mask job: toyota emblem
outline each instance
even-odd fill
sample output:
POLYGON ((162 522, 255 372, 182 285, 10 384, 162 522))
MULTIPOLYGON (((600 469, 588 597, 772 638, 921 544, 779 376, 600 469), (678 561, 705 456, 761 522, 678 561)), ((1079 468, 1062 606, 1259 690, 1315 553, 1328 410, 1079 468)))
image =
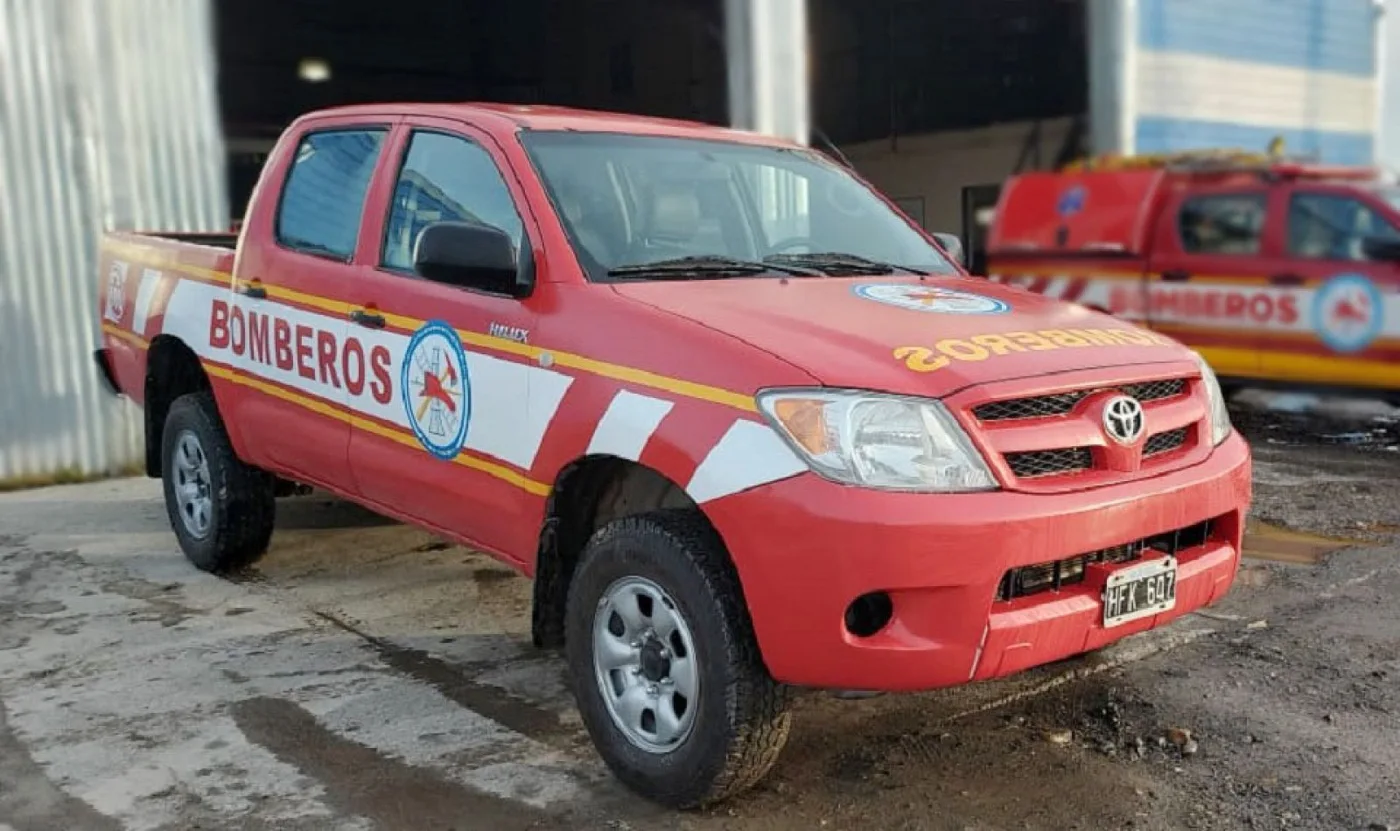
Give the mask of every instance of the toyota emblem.
POLYGON ((1120 395, 1109 400, 1103 409, 1103 424, 1107 436, 1119 444, 1130 445, 1138 441, 1144 432, 1145 422, 1142 406, 1136 399, 1128 396, 1120 395))

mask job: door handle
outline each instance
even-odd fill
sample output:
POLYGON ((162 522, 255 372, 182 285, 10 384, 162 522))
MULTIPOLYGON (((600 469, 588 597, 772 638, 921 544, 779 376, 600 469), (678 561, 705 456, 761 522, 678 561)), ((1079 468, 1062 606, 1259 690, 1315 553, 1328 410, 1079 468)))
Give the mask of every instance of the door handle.
POLYGON ((1181 282, 1188 281, 1191 275, 1187 272, 1179 269, 1170 269, 1162 272, 1160 276, 1163 281, 1176 282, 1181 282))
POLYGON ((1290 273, 1270 275, 1269 281, 1272 285, 1283 286, 1297 286, 1301 285, 1306 281, 1302 275, 1290 273))
POLYGON ((240 294, 246 297, 254 299, 265 299, 267 296, 267 290, 260 284, 243 284, 238 290, 240 294))
POLYGON ((356 309, 350 313, 350 321, 367 328, 380 329, 386 325, 385 319, 382 315, 362 309, 356 309))

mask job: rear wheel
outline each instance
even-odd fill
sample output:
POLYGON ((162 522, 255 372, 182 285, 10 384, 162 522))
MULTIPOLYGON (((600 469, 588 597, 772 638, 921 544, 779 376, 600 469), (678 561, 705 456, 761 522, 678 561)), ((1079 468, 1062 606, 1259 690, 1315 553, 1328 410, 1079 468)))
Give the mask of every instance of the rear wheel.
POLYGON ((643 796, 672 807, 687 808, 721 801, 756 784, 770 770, 786 741, 790 725, 787 691, 770 677, 762 664, 737 579, 717 536, 700 515, 688 510, 663 510, 617 520, 596 531, 585 550, 569 590, 566 627, 566 651, 581 716, 603 760, 622 782, 643 796))
POLYGON ((164 425, 162 440, 162 474, 167 512, 183 552, 196 567, 209 572, 230 572, 253 562, 267 550, 273 529, 275 510, 275 477, 237 459, 220 418, 211 392, 206 390, 181 396, 171 406, 164 425))

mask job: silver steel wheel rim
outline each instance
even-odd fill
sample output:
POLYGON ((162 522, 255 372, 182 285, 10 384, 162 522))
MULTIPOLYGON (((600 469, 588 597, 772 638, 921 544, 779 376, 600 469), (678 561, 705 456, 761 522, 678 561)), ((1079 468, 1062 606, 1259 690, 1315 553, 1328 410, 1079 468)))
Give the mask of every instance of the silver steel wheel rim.
POLYGON ((202 539, 208 534, 212 521, 213 500, 208 461, 198 438, 194 432, 185 429, 177 436, 173 460, 174 490, 176 506, 185 529, 193 538, 202 539))
POLYGON ((593 662, 599 690, 613 723, 634 746, 651 753, 666 753, 684 742, 692 730, 699 704, 700 680, 692 633, 674 600, 659 585, 642 577, 625 577, 610 585, 599 600, 593 627, 593 662))

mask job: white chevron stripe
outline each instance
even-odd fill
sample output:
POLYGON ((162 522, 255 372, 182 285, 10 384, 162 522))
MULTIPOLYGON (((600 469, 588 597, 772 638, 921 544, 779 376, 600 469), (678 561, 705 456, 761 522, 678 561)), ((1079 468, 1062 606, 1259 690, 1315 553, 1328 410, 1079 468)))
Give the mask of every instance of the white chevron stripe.
POLYGON ((697 468, 685 490, 696 503, 703 503, 794 475, 809 468, 769 426, 753 421, 739 420, 734 423, 697 468))
POLYGON ((141 279, 135 301, 133 316, 132 329, 135 334, 144 337, 146 333, 146 328, 152 309, 152 305, 163 277, 162 273, 157 270, 148 268, 143 270, 141 279))
POLYGON ((643 450, 663 419, 674 406, 672 402, 637 394, 622 389, 616 394, 595 430, 587 451, 588 455, 609 455, 634 461, 639 459, 643 450))

